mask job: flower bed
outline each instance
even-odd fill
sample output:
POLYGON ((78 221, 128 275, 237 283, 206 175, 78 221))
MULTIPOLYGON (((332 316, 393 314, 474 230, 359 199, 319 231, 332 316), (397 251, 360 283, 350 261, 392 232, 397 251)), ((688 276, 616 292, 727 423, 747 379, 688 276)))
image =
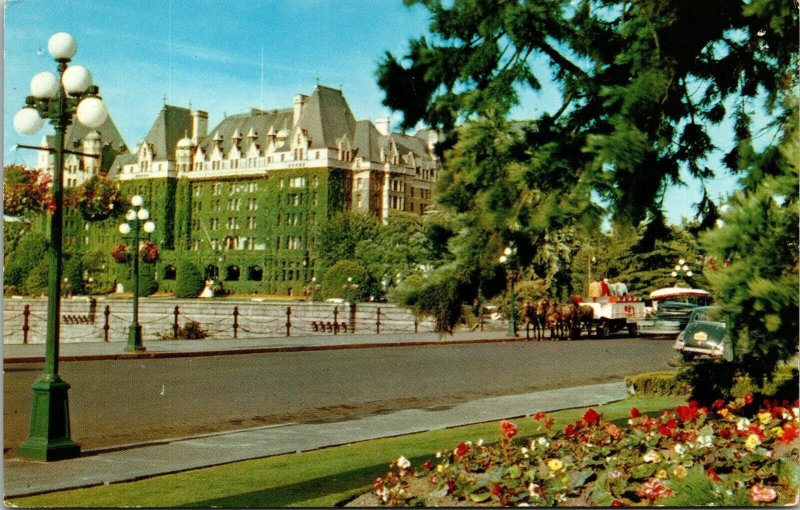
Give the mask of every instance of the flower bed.
POLYGON ((493 444, 466 441, 414 467, 404 456, 393 462, 387 475, 376 480, 374 491, 355 503, 359 505, 456 506, 642 506, 646 505, 693 506, 719 505, 728 506, 780 505, 797 502, 798 464, 798 403, 766 401, 759 407, 747 396, 730 403, 718 401, 709 409, 692 402, 656 417, 645 415, 632 407, 627 424, 606 422, 594 409, 587 410, 581 420, 555 431, 552 419, 541 413, 531 416, 538 426, 533 438, 517 439, 517 427, 507 420, 500 423, 501 441, 493 444))

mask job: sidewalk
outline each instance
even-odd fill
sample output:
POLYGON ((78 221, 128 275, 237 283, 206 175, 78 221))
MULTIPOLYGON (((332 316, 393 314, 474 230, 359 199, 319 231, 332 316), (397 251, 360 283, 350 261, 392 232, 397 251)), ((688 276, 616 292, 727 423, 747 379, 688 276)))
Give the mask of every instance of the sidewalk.
MULTIPOLYGON (((60 344, 60 361, 111 359, 211 356, 229 354, 247 354, 263 352, 274 352, 381 347, 470 343, 477 342, 491 342, 524 341, 524 331, 522 339, 509 338, 505 331, 474 331, 441 336, 435 333, 389 333, 377 335, 373 333, 334 334, 250 339, 157 340, 144 340, 146 351, 137 353, 124 352, 127 342, 88 342, 60 344)), ((45 344, 4 344, 3 357, 5 363, 22 362, 40 362, 44 360, 45 344)))
POLYGON ((127 481, 243 460, 316 449, 361 441, 523 416, 533 413, 597 405, 623 399, 627 396, 625 382, 618 382, 483 399, 447 406, 405 410, 337 422, 305 424, 290 423, 208 435, 200 437, 165 440, 157 444, 131 446, 124 449, 87 451, 80 458, 48 463, 9 459, 4 461, 4 497, 15 497, 53 491, 127 481))

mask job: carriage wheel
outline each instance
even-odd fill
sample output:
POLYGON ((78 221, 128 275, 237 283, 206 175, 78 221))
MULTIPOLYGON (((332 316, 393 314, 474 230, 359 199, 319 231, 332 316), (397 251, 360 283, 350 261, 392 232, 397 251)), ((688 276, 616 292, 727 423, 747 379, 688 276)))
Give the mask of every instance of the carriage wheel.
POLYGON ((596 334, 598 338, 606 338, 609 336, 610 332, 609 324, 605 321, 601 321, 596 327, 596 334))
POLYGON ((575 327, 571 329, 571 339, 580 339, 581 335, 581 331, 580 327, 575 327))

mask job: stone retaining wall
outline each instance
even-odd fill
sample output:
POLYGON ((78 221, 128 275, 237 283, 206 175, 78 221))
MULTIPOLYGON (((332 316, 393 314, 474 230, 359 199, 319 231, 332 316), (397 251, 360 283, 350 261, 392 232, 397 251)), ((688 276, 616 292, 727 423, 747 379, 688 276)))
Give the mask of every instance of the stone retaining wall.
MULTIPOLYGON (((433 320, 427 319, 418 322, 410 310, 386 303, 358 303, 352 306, 348 303, 323 303, 255 300, 139 298, 139 322, 142 326, 144 339, 171 338, 176 319, 175 310, 177 306, 177 323, 181 328, 189 321, 196 321, 216 339, 282 337, 289 336, 329 335, 336 334, 374 334, 428 332, 433 331, 433 320)), ((132 303, 130 299, 77 297, 62 300, 60 342, 103 342, 107 336, 109 341, 126 341, 132 317, 132 303)), ((47 302, 46 298, 4 298, 3 339, 4 344, 44 343, 46 334, 47 302), (25 336, 26 313, 28 330, 25 336)))

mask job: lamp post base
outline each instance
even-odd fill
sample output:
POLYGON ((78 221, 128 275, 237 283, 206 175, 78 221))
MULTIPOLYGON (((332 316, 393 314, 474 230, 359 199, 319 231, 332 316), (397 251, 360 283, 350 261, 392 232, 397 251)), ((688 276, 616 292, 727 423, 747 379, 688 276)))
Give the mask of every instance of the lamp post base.
POLYGON ((124 350, 127 352, 141 352, 147 350, 142 344, 142 326, 138 324, 134 324, 129 327, 128 343, 124 350))
POLYGON ((64 381, 56 374, 46 374, 33 384, 33 398, 29 437, 19 448, 19 456, 26 459, 44 462, 74 458, 80 456, 80 446, 71 439, 70 434, 68 399, 67 393, 70 385, 64 381))

